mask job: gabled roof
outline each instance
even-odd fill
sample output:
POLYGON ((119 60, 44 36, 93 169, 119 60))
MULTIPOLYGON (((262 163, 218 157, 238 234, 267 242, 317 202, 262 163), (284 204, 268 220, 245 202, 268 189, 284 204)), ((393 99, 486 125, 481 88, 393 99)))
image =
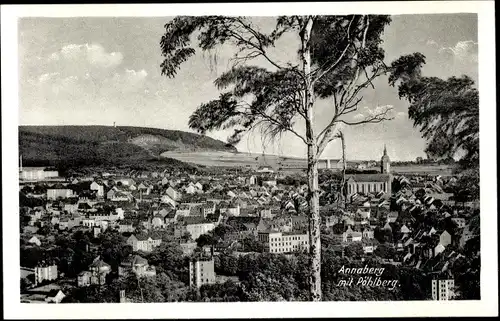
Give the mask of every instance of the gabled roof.
POLYGON ((201 224, 203 224, 212 223, 206 219, 202 217, 196 216, 190 217, 192 216, 187 216, 189 217, 184 217, 182 218, 182 222, 186 225, 201 224))
POLYGON ((348 175, 348 180, 352 178, 355 182, 386 182, 390 180, 390 174, 352 174, 348 175))

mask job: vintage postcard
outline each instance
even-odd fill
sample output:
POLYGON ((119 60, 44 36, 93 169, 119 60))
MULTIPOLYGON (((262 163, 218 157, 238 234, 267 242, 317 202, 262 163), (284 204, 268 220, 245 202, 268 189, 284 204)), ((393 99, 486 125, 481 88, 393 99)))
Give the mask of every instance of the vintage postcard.
POLYGON ((189 318, 363 316, 463 316, 498 315, 496 209, 494 3, 489 1, 432 1, 426 2, 203 4, 152 5, 2 6, 2 85, 4 305, 6 318, 189 318))

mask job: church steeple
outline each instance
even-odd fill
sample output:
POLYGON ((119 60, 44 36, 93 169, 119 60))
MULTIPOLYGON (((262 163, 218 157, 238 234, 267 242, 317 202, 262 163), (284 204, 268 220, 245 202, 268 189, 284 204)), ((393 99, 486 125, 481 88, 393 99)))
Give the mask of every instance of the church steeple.
POLYGON ((381 159, 381 173, 385 173, 386 174, 390 172, 390 159, 387 153, 386 145, 384 143, 384 150, 383 155, 381 159))

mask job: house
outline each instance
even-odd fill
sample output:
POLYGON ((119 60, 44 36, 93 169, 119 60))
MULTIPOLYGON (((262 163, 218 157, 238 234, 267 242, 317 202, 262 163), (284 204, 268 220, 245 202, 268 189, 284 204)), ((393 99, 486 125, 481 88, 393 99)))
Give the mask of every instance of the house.
POLYGON ((410 229, 405 225, 403 225, 400 229, 400 233, 403 234, 408 234, 410 233, 410 229))
POLYGON ((84 227, 93 228, 95 225, 96 227, 96 220, 93 218, 85 218, 82 220, 82 224, 84 227))
POLYGON ((133 222, 123 221, 119 223, 118 227, 118 231, 121 233, 130 232, 130 233, 135 231, 135 229, 132 223, 133 222))
POLYGON ((153 251, 154 248, 160 245, 162 241, 161 237, 144 235, 132 235, 127 239, 126 244, 133 246, 132 247, 134 252, 140 251, 149 252, 153 251))
POLYGON ((91 283, 92 273, 89 271, 83 271, 79 273, 77 277, 77 283, 78 287, 83 287, 91 285, 91 283))
POLYGON ((77 278, 77 286, 82 287, 92 285, 104 285, 106 282, 106 277, 111 271, 111 266, 100 259, 100 257, 98 257, 89 265, 88 270, 80 272, 77 278))
POLYGON ((58 277, 58 272, 57 265, 54 264, 50 265, 43 264, 34 268, 35 286, 41 283, 46 280, 49 281, 56 280, 58 277))
POLYGON ((229 205, 226 210, 226 213, 231 216, 240 216, 240 208, 239 204, 235 203, 233 203, 229 205))
POLYGON ((203 185, 199 182, 195 183, 194 185, 198 191, 203 192, 203 185))
POLYGON ((74 197, 75 195, 73 190, 65 187, 61 184, 57 184, 47 189, 47 199, 50 200, 55 200, 59 198, 67 198, 74 197))
POLYGON ((252 176, 248 177, 247 182, 247 184, 251 186, 252 185, 257 185, 257 177, 254 175, 250 175, 252 176))
POLYGON ((342 239, 344 243, 347 243, 358 242, 362 240, 362 234, 361 232, 353 231, 349 225, 347 229, 342 235, 342 239))
POLYGON ((268 186, 273 187, 277 185, 277 183, 276 179, 272 178, 268 178, 262 181, 262 183, 263 186, 268 186))
POLYGON ((183 223, 185 224, 186 230, 186 231, 190 233, 193 240, 195 240, 200 236, 207 233, 215 228, 216 224, 213 222, 211 222, 204 218, 200 217, 185 217, 183 223))
POLYGON ((452 237, 450 233, 445 230, 446 231, 441 232, 441 233, 439 236, 439 243, 443 245, 445 247, 450 244, 452 243, 452 237))
POLYGON ((160 201, 163 204, 168 204, 173 207, 175 208, 178 204, 177 200, 176 200, 169 195, 170 194, 166 194, 161 196, 160 201))
POLYGON ((308 233, 292 232, 284 232, 264 231, 258 233, 258 240, 263 243, 265 252, 274 253, 289 253, 301 251, 308 249, 308 245, 309 239, 308 233))
POLYGON ((39 238, 36 236, 31 237, 28 241, 28 243, 33 244, 37 246, 41 246, 41 242, 39 238))
POLYGON ((34 288, 29 290, 28 293, 21 294, 21 303, 55 303, 57 304, 62 302, 66 295, 62 291, 59 286, 41 286, 43 287, 34 288))
POLYGON ((116 185, 120 185, 120 184, 127 187, 134 186, 136 185, 136 183, 134 179, 130 178, 119 178, 114 180, 116 185))
POLYGON ((372 244, 363 244, 363 250, 365 254, 369 254, 373 253, 373 252, 375 248, 372 244))
POLYGON ((176 210, 176 215, 181 216, 188 216, 190 215, 191 207, 190 205, 186 204, 180 204, 176 210))
POLYGON ((154 228, 163 228, 166 226, 164 217, 160 214, 156 214, 152 219, 151 222, 151 226, 154 228))
POLYGON ((370 240, 374 238, 374 230, 368 227, 367 227, 363 229, 362 234, 362 239, 366 240, 370 240))
POLYGON ((181 196, 181 194, 171 186, 169 186, 165 192, 168 197, 174 201, 176 201, 180 200, 181 196))
POLYGON ((196 187, 192 184, 189 185, 184 188, 185 193, 188 194, 193 194, 197 192, 197 191, 196 187))
POLYGON ((77 199, 69 199, 64 205, 63 210, 71 214, 77 213, 79 204, 77 199))
POLYGON ((90 190, 95 191, 96 191, 96 196, 99 198, 103 198, 104 196, 104 186, 94 181, 90 185, 90 190))
POLYGON ((139 276, 156 276, 156 270, 154 266, 150 266, 147 260, 138 255, 133 255, 131 254, 121 262, 118 268, 118 276, 125 276, 131 273, 134 273, 139 276))

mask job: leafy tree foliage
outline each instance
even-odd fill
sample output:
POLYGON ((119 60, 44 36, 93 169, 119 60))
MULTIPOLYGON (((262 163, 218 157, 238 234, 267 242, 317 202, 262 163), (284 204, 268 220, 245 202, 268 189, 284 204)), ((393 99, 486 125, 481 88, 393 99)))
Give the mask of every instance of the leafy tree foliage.
MULTIPOLYGON (((448 158, 456 156, 461 152, 461 163, 464 167, 479 166, 479 92, 474 86, 474 81, 466 75, 459 77, 451 77, 445 80, 435 77, 421 77, 420 73, 410 73, 402 68, 394 71, 391 75, 390 80, 392 85, 399 83, 398 89, 400 98, 406 99, 410 103, 408 115, 414 121, 414 126, 419 127, 423 135, 427 140, 426 152, 432 157, 448 158)), ((424 61, 422 58, 418 67, 413 70, 419 70, 424 61)), ((395 64, 404 63, 401 59, 395 64)))

